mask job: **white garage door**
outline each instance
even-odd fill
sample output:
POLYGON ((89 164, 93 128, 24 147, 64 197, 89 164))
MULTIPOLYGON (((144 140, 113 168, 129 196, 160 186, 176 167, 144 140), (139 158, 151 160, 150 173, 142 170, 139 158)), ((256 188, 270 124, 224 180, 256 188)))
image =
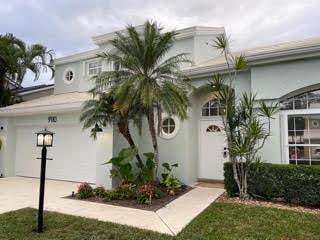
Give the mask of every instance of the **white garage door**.
MULTIPOLYGON (((48 128, 55 133, 53 143, 54 147, 47 148, 48 152, 48 158, 53 158, 53 160, 47 160, 47 166, 46 177, 50 179, 54 179, 71 181, 95 183, 96 167, 96 158, 95 143, 93 139, 89 137, 88 133, 81 130, 80 127, 65 126, 61 127, 48 128)), ((40 173, 40 159, 35 159, 41 156, 41 148, 36 147, 36 139, 35 132, 39 131, 43 127, 17 127, 16 157, 15 168, 17 176, 39 177, 40 173)))

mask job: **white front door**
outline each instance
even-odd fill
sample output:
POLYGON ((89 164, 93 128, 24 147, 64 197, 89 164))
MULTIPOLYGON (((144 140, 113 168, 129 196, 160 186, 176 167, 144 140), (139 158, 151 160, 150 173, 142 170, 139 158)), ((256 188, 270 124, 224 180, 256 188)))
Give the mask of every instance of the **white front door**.
POLYGON ((216 120, 200 120, 200 124, 199 145, 200 143, 199 152, 199 174, 198 178, 202 179, 223 180, 223 165, 228 159, 224 152, 227 146, 226 135, 223 126, 222 120, 218 119, 216 120))

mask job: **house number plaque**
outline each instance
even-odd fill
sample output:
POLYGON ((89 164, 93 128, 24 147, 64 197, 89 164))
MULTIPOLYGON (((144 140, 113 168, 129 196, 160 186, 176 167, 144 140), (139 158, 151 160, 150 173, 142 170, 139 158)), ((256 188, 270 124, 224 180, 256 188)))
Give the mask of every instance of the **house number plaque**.
POLYGON ((57 116, 49 116, 48 119, 48 123, 56 123, 57 121, 57 116))

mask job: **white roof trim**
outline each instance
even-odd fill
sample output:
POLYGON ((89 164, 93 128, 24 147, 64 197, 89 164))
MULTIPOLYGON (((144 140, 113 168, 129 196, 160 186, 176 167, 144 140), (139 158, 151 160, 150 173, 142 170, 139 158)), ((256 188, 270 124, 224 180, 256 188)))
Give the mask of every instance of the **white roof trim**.
POLYGON ((97 58, 97 54, 99 54, 103 52, 102 50, 98 49, 93 49, 95 50, 90 50, 88 51, 75 54, 59 58, 55 59, 54 62, 55 65, 59 65, 68 63, 73 62, 82 61, 80 60, 85 60, 93 58, 97 58))
MULTIPOLYGON (((265 64, 281 62, 300 59, 316 57, 320 57, 320 39, 314 39, 310 40, 295 42, 291 42, 287 44, 292 44, 282 48, 276 48, 282 45, 286 46, 283 44, 271 46, 263 48, 258 48, 250 50, 245 50, 238 52, 233 53, 234 55, 238 55, 242 53, 246 56, 249 66, 255 66, 265 64), (305 45, 301 44, 305 42, 305 45)), ((183 70, 185 74, 189 76, 194 78, 206 76, 211 74, 214 72, 225 72, 229 69, 223 57, 218 57, 206 62, 183 70)))
MULTIPOLYGON (((197 35, 203 35, 220 34, 225 33, 225 31, 224 27, 210 27, 198 26, 195 26, 191 27, 182 29, 175 31, 179 34, 176 37, 176 39, 182 39, 197 35)), ((116 32, 123 33, 127 32, 124 28, 123 30, 117 31, 92 37, 93 42, 97 45, 101 45, 106 43, 114 38, 116 32)), ((136 28, 138 32, 142 32, 143 30, 143 25, 138 25, 140 26, 136 26, 136 28)))
POLYGON ((52 89, 54 89, 54 85, 50 86, 37 89, 31 90, 32 91, 27 91, 19 93, 17 94, 20 96, 22 96, 30 94, 44 91, 52 89))
POLYGON ((50 105, 36 106, 23 108, 13 109, 5 109, 0 111, 0 117, 5 116, 21 116, 39 114, 49 113, 56 112, 54 113, 68 112, 77 111, 81 110, 81 109, 83 102, 79 102, 75 103, 69 103, 50 105))

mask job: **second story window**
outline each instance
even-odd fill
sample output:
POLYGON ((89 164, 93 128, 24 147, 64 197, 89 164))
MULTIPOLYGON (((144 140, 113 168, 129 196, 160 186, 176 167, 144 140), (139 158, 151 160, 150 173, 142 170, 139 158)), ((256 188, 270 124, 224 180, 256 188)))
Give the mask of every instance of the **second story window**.
POLYGON ((91 75, 95 75, 101 73, 102 69, 102 65, 101 62, 97 61, 96 62, 92 62, 88 63, 88 74, 91 75))

